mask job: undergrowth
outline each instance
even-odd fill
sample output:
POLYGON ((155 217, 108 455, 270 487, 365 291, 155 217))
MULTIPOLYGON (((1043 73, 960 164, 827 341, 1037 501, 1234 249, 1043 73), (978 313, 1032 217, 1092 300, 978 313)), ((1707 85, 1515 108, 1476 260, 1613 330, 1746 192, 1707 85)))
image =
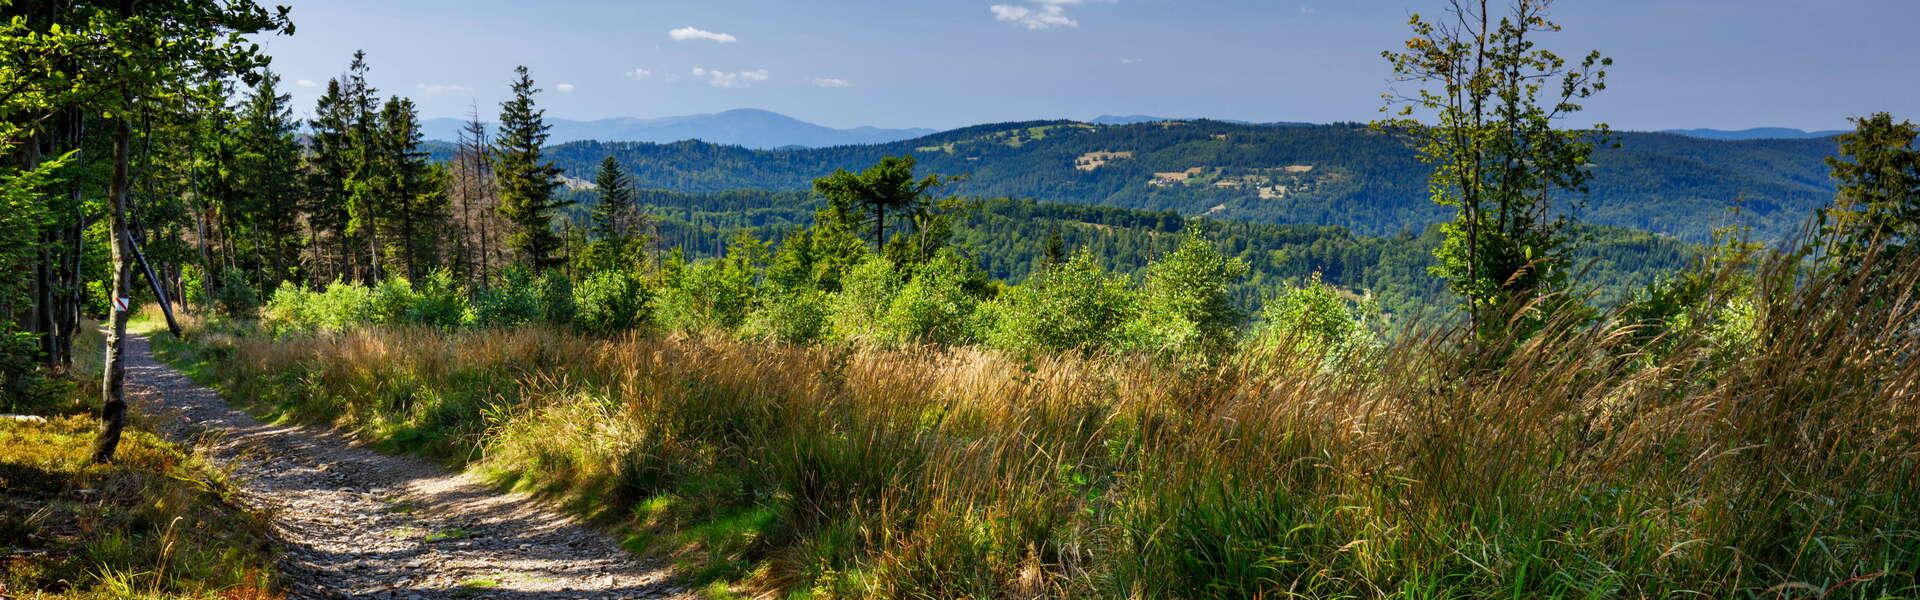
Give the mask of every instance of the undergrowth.
POLYGON ((542 328, 451 333, 427 328, 377 328, 310 337, 209 336, 193 351, 228 392, 292 420, 342 425, 379 444, 473 467, 504 484, 548 495, 629 535, 629 548, 675 556, 682 578, 723 591, 774 591, 793 597, 1210 597, 1587 598, 1638 597, 1894 598, 1920 595, 1920 299, 1920 260, 1856 274, 1807 272, 1785 257, 1675 313, 1549 316, 1509 340, 1476 340, 1458 329, 1417 329, 1330 362, 1301 343, 1250 344, 1201 370, 1144 356, 1043 355, 1024 359, 967 347, 790 346, 699 336, 595 338, 542 328))
POLYGON ((234 499, 234 487, 217 468, 152 433, 136 418, 127 430, 113 462, 95 465, 89 461, 97 425, 85 408, 96 394, 100 335, 86 327, 77 343, 75 376, 67 379, 71 394, 35 408, 36 413, 0 420, 0 598, 216 598, 234 600, 278 597, 265 517, 242 508, 234 499))

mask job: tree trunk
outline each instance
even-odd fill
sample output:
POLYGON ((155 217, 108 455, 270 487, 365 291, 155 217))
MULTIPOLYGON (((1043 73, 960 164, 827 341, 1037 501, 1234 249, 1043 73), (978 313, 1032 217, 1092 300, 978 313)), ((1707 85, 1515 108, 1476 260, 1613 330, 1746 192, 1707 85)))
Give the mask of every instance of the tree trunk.
POLYGON ((126 243, 141 267, 150 285, 151 290, 163 312, 170 333, 177 338, 183 337, 183 332, 176 319, 164 287, 146 258, 140 244, 129 234, 126 243))
POLYGON ((112 300, 127 297, 129 272, 127 257, 127 209, 129 192, 128 155, 131 132, 130 124, 122 117, 117 124, 113 135, 114 149, 112 176, 109 190, 110 254, 114 271, 109 304, 110 326, 106 341, 101 427, 97 437, 92 457, 94 463, 103 463, 112 460, 124 428, 126 407, 124 391, 124 354, 127 312, 112 300))

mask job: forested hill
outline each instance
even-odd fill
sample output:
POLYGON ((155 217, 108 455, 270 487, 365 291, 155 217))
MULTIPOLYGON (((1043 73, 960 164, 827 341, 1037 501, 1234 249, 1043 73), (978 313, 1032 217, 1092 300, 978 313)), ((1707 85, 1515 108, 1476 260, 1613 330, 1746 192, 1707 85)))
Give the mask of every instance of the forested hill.
MULTIPOLYGON (((1368 235, 1418 231, 1450 214, 1427 199, 1427 168, 1402 141, 1360 125, 1284 126, 1239 124, 1204 120, 1116 125, 1050 121, 975 126, 889 144, 808 149, 756 150, 691 141, 666 144, 577 142, 554 146, 550 156, 573 177, 587 180, 602 157, 614 154, 642 187, 701 192, 748 188, 775 190, 805 189, 813 179, 839 168, 859 169, 887 155, 913 154, 926 172, 967 176, 947 191, 970 196, 1001 196, 1157 210, 1259 222, 1339 225, 1368 235)), ((1830 202, 1834 191, 1823 160, 1837 149, 1829 139, 1706 140, 1665 133, 1620 133, 1618 147, 1599 150, 1590 198, 1579 218, 1595 223, 1639 228, 1699 241, 1737 217, 1767 239, 1789 235, 1816 208, 1830 202)))

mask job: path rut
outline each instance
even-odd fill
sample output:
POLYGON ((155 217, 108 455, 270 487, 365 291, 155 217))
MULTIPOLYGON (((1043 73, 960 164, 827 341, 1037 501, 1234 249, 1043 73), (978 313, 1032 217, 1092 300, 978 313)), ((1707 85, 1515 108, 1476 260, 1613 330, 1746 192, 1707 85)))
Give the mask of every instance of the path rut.
POLYGON ((221 396, 154 358, 145 336, 128 336, 128 390, 161 432, 196 445, 233 473, 244 503, 267 512, 284 549, 281 565, 291 598, 496 599, 625 598, 678 598, 692 595, 671 585, 664 565, 637 557, 619 547, 613 539, 522 494, 504 493, 472 478, 417 459, 381 454, 359 446, 338 432, 309 427, 265 424, 229 406, 221 396))

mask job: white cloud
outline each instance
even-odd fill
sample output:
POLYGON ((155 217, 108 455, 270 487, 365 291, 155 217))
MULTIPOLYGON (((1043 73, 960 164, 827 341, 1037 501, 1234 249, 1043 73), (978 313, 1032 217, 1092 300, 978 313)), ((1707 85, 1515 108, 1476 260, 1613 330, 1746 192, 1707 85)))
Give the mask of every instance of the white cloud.
POLYGON ((294 81, 295 85, 304 88, 313 88, 318 87, 318 83, 312 80, 306 79, 301 79, 294 81))
POLYGON ((1078 27, 1078 22, 1065 14, 1065 5, 1077 4, 1079 0, 1040 0, 1034 7, 1001 4, 991 5, 989 9, 998 21, 1013 23, 1031 30, 1041 30, 1062 27, 1078 27))
POLYGON ((627 78, 633 80, 644 80, 652 76, 653 72, 647 69, 637 67, 622 74, 627 78))
POLYGON ((1010 4, 997 4, 988 7, 997 21, 1004 21, 1039 31, 1039 29, 1054 29, 1054 27, 1079 27, 1079 22, 1068 17, 1068 10, 1059 4, 1042 4, 1036 8, 1027 8, 1010 4))
POLYGON ((1145 61, 1144 59, 1138 58, 1120 58, 1118 62, 1121 64, 1127 65, 1138 64, 1145 61))
POLYGON ((821 78, 815 78, 811 81, 816 87, 831 88, 842 88, 853 87, 853 84, 848 80, 840 78, 823 77, 821 78))
POLYGON ((692 76, 704 79, 713 87, 732 88, 747 87, 756 82, 763 82, 769 79, 770 75, 768 71, 764 69, 747 70, 731 72, 711 70, 696 66, 692 70, 692 76))
POLYGON ((576 87, 573 83, 557 83, 555 86, 556 91, 560 93, 571 93, 575 91, 576 87))
POLYGON ((1300 5, 1300 11, 1302 15, 1311 16, 1317 13, 1316 9, 1310 6, 1304 5, 1300 5))
POLYGON ((458 93, 472 91, 467 87, 462 85, 452 84, 438 84, 420 83, 415 86, 423 96, 432 96, 449 93, 458 93))
POLYGON ((708 31, 689 26, 671 30, 668 34, 671 39, 679 41, 706 40, 721 43, 732 43, 737 41, 736 37, 730 34, 708 31))

